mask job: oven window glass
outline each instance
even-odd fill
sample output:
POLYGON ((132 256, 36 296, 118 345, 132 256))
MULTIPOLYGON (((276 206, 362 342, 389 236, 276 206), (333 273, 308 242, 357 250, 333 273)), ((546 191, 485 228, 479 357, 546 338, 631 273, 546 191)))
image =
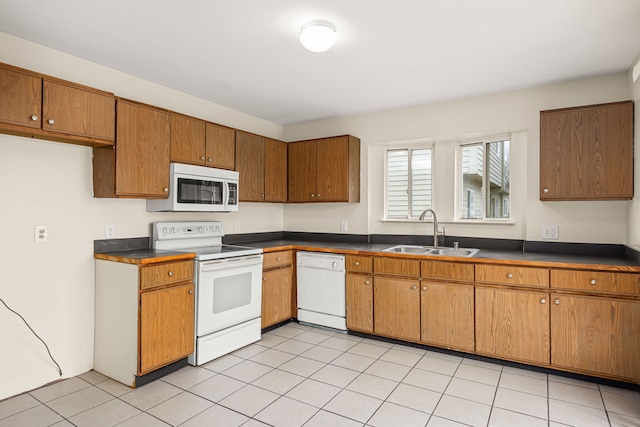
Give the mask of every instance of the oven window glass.
POLYGON ((245 273, 223 277, 214 279, 212 309, 214 314, 222 313, 231 310, 251 304, 252 275, 249 271, 245 273))
POLYGON ((218 181, 202 180, 183 178, 178 178, 177 189, 177 197, 178 203, 191 204, 197 204, 220 205, 224 204, 223 195, 223 182, 218 181))

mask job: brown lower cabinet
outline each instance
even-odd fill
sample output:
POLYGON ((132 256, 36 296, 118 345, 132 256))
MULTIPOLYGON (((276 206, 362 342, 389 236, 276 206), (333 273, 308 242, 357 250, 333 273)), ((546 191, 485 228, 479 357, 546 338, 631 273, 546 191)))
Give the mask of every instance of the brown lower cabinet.
POLYGON ((145 259, 143 264, 137 264, 140 260, 125 259, 117 261, 96 258, 96 274, 94 366, 95 370, 131 387, 136 387, 136 378, 185 358, 194 351, 194 284, 193 280, 194 264, 192 259, 166 261, 162 260, 145 259))
POLYGON ((269 253, 264 253, 263 267, 262 300, 261 327, 266 328, 292 318, 292 303, 293 291, 292 287, 293 273, 292 263, 293 257, 293 252, 289 250, 269 253))
POLYGON ((346 273, 346 319, 347 329, 367 333, 374 333, 374 315, 373 311, 374 285, 374 279, 372 275, 346 273))
POLYGON ((405 278, 375 277, 374 288, 374 329, 376 334, 398 339, 410 341, 419 341, 421 332, 420 319, 420 281, 416 279, 405 278))
POLYGON ((475 347, 474 326, 474 286, 470 284, 436 282, 431 280, 423 280, 421 286, 421 341, 426 344, 465 351, 474 351, 475 347))
POLYGON ((483 355, 536 364, 549 365, 550 358, 549 293, 536 291, 489 288, 477 286, 475 290, 476 332, 476 352, 483 355))
POLYGON ((637 383, 640 379, 640 301, 618 300, 607 298, 551 293, 551 362, 553 366, 579 372, 598 375, 602 374, 622 380, 634 379, 637 383))

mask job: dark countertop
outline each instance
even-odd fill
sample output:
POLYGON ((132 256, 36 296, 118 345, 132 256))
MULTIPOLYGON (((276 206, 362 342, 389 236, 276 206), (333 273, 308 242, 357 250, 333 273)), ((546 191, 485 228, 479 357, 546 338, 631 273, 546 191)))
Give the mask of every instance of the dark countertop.
POLYGON ((418 259, 441 259, 480 263, 496 263, 525 262, 533 266, 581 268, 587 265, 591 267, 606 270, 640 272, 640 264, 632 260, 621 258, 613 258, 589 256, 532 252, 486 250, 482 249, 474 256, 470 258, 417 255, 381 252, 385 249, 395 245, 394 244, 346 243, 292 240, 271 240, 267 241, 241 243, 244 246, 261 248, 266 252, 274 251, 280 249, 295 248, 301 250, 316 250, 330 252, 340 252, 348 254, 369 254, 418 259))

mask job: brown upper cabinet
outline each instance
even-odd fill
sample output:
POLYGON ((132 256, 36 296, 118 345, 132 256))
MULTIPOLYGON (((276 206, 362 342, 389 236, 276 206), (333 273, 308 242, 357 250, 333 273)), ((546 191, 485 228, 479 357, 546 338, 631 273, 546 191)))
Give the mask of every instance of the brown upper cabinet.
POLYGON ((633 198, 633 101, 620 102, 554 110, 540 111, 540 200, 628 200, 633 198))
POLYGON ((288 144, 288 167, 289 177, 288 194, 289 202, 360 202, 360 140, 352 136, 342 136, 297 142, 288 144))
POLYGON ((41 75, 0 63, 0 132, 5 133, 91 146, 113 145, 115 133, 115 98, 113 94, 73 83, 41 75))
POLYGON ((287 144, 281 141, 236 130, 236 169, 239 173, 240 187, 239 200, 247 202, 287 202, 287 144))
POLYGON ((170 152, 170 112, 150 106, 118 98, 117 107, 117 120, 116 147, 102 147, 94 148, 93 167, 94 197, 167 198, 168 197, 170 152))
POLYGON ((171 117, 171 162, 177 162, 233 170, 235 166, 235 130, 191 117, 172 112, 171 117))

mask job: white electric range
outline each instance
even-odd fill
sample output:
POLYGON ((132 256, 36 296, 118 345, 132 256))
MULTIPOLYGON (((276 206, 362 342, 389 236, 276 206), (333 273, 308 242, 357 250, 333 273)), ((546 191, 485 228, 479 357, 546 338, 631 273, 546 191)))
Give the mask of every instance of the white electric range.
POLYGON ((191 365, 200 365, 230 352, 259 340, 261 335, 262 255, 262 249, 242 246, 221 244, 224 233, 222 223, 217 221, 205 221, 203 222, 161 222, 153 224, 153 235, 152 246, 156 249, 192 252, 196 254, 195 263, 195 350, 188 360, 191 365))

